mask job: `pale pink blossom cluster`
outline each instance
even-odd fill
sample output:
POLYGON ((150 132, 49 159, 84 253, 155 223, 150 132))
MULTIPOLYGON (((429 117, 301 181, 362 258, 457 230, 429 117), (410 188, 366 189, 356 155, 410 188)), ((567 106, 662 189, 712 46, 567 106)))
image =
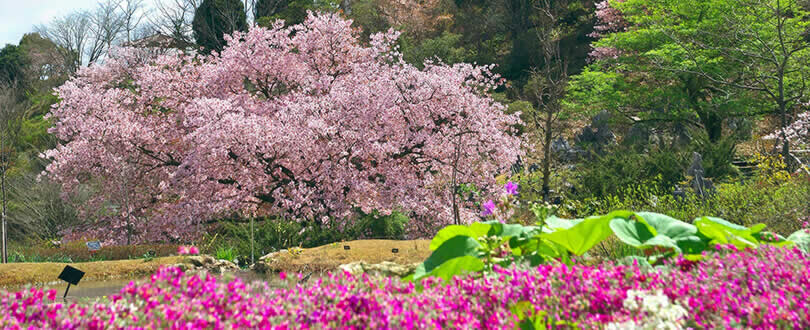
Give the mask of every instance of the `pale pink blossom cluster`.
MULTIPOLYGON (((805 145, 810 144, 810 110, 799 114, 793 123, 784 128, 784 137, 792 143, 799 145, 805 145)), ((783 131, 781 130, 764 137, 767 139, 777 139, 781 140, 783 137, 783 131)))
MULTIPOLYGON (((486 93, 502 83, 488 68, 466 64, 427 63, 421 70, 404 62, 394 45, 398 35, 394 30, 372 36, 369 46, 361 43, 350 22, 335 15, 312 15, 302 24, 286 28, 279 22, 269 29, 259 27, 228 37, 228 45, 221 53, 203 58, 181 53, 148 58, 126 49, 103 64, 87 68, 57 90, 61 101, 49 113, 54 125, 51 132, 64 143, 44 154, 51 161, 46 173, 62 184, 66 198, 77 201, 84 216, 98 220, 91 234, 119 241, 132 231, 138 240, 185 239, 199 233, 199 223, 222 214, 272 215, 328 221, 345 219, 355 209, 386 214, 397 209, 440 224, 451 221, 451 178, 494 192, 494 176, 518 159, 521 141, 510 132, 519 121, 518 114, 504 115, 504 107, 486 93), (77 199, 90 191, 89 201, 77 199)), ((464 205, 461 216, 470 222, 478 215, 472 205, 464 205)))
MULTIPOLYGON (((611 6, 610 0, 604 0, 595 4, 596 8, 595 14, 598 22, 594 25, 594 31, 587 36, 595 39, 599 39, 611 33, 620 32, 625 31, 629 25, 619 10, 611 6)), ((618 49, 610 47, 593 47, 593 50, 588 54, 593 59, 599 59, 616 58, 621 54, 618 49)), ((619 3, 627 0, 612 0, 619 3)))

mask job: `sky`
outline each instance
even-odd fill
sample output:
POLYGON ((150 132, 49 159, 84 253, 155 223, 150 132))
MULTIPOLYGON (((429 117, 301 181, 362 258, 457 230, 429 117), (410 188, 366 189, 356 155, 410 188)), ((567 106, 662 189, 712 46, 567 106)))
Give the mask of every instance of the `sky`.
POLYGON ((0 0, 0 49, 6 44, 17 44, 25 33, 32 32, 34 25, 47 23, 53 18, 65 15, 76 10, 82 10, 93 9, 97 4, 99 0, 0 0))

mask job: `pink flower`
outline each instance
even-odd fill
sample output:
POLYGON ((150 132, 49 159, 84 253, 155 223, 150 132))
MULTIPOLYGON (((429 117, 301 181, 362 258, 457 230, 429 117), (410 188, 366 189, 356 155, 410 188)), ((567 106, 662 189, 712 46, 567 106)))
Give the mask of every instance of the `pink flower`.
POLYGON ((183 255, 194 255, 199 254, 199 249, 195 246, 179 246, 178 249, 178 254, 183 255))
POLYGON ((279 274, 279 278, 282 280, 286 280, 287 276, 288 275, 284 272, 280 272, 279 274))
POLYGON ((484 209, 481 213, 482 216, 487 216, 492 215, 496 207, 496 204, 491 200, 489 200, 483 204, 484 209))
POLYGON ((518 195, 518 185, 510 181, 506 183, 505 188, 506 193, 512 195, 518 195))

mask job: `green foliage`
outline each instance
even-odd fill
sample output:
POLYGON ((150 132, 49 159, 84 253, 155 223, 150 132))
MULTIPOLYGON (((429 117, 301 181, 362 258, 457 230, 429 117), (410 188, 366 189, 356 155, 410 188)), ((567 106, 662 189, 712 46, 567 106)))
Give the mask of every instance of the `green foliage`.
POLYGON ((795 243, 797 247, 806 253, 810 253, 810 229, 806 229, 802 230, 799 230, 788 236, 786 240, 791 241, 795 243))
POLYGON ((652 189, 667 190, 684 180, 684 173, 688 165, 688 159, 684 153, 655 149, 647 153, 636 153, 626 148, 618 146, 608 152, 603 156, 596 156, 595 159, 581 166, 577 173, 577 197, 581 199, 594 198, 600 198, 608 196, 624 196, 626 187, 634 186, 641 182, 652 189))
MULTIPOLYGON (((387 216, 379 215, 376 211, 371 214, 358 214, 352 224, 343 228, 309 222, 300 222, 271 218, 260 218, 254 219, 254 245, 256 258, 283 249, 298 247, 311 248, 336 242, 366 238, 404 239, 405 231, 405 224, 409 221, 408 217, 400 213, 393 213, 387 216)), ((202 245, 203 253, 215 254, 220 248, 232 248, 235 255, 240 257, 249 259, 251 252, 251 231, 249 219, 238 218, 221 220, 217 225, 210 228, 200 241, 212 243, 202 245)))
POLYGON ((606 215, 590 217, 582 220, 573 220, 576 224, 568 228, 557 228, 551 232, 541 234, 542 237, 557 244, 572 253, 580 256, 611 235, 611 223, 616 219, 628 220, 633 215, 632 212, 624 211, 616 211, 606 215))
POLYGON ((457 235, 443 242, 423 263, 418 266, 414 272, 414 278, 419 279, 428 276, 435 276, 448 280, 454 276, 465 272, 477 272, 483 270, 484 264, 479 257, 479 250, 483 247, 476 238, 465 235, 457 235))
MULTIPOLYGON (((554 260, 570 263, 569 254, 583 255, 610 237, 615 237, 624 244, 644 252, 651 264, 664 258, 682 254, 692 261, 703 258, 702 252, 712 250, 718 245, 732 245, 737 248, 755 248, 763 244, 779 246, 791 246, 794 242, 764 231, 765 225, 760 223, 750 227, 740 226, 716 217, 699 217, 690 224, 662 214, 648 212, 614 211, 609 214, 582 219, 566 220, 553 217, 538 219, 536 226, 525 226, 513 224, 503 224, 495 221, 471 224, 467 226, 452 225, 440 230, 431 242, 432 253, 414 272, 410 279, 417 280, 429 276, 433 276, 446 280, 458 275, 491 270, 493 265, 507 266, 513 264, 534 266, 554 260)), ((797 244, 807 244, 807 231, 803 229, 791 235, 797 244)))
POLYGON ((213 51, 221 51, 226 44, 224 35, 232 33, 234 31, 247 31, 247 25, 246 16, 242 1, 238 0, 204 0, 195 12, 192 26, 194 37, 198 45, 202 47, 203 52, 207 54, 213 51))
POLYGON ((472 52, 464 47, 461 43, 461 35, 445 31, 439 37, 425 39, 420 41, 413 38, 406 37, 400 39, 403 56, 406 61, 419 67, 423 66, 424 61, 437 59, 449 64, 468 62, 473 56, 472 52))
POLYGON ((28 61, 27 57, 21 48, 14 45, 8 44, 0 50, 0 86, 5 85, 9 85, 19 83, 24 83, 26 66, 28 65, 28 61))
POLYGON ((537 311, 533 304, 529 301, 521 301, 510 307, 510 311, 519 319, 518 325, 521 330, 558 329, 556 328, 579 329, 578 325, 576 323, 559 320, 555 320, 547 313, 543 311, 537 311))
POLYGON ((713 142, 704 134, 698 134, 694 140, 692 148, 702 156, 702 165, 704 169, 704 176, 712 179, 719 180, 740 176, 739 170, 732 165, 736 155, 736 137, 732 136, 725 137, 713 142))
POLYGON ((631 26, 604 35, 592 45, 597 49, 609 49, 618 56, 607 56, 600 58, 580 75, 572 80, 572 90, 570 102, 584 108, 593 107, 608 109, 624 116, 632 115, 643 121, 655 122, 660 129, 680 125, 702 129, 711 141, 719 141, 723 136, 723 123, 727 118, 753 116, 757 113, 752 94, 745 91, 730 93, 728 85, 706 78, 701 72, 723 72, 724 80, 739 76, 744 67, 735 64, 733 60, 725 58, 717 49, 685 47, 684 41, 698 40, 706 45, 721 45, 728 39, 722 32, 726 23, 721 17, 729 10, 730 2, 723 0, 707 0, 694 3, 675 0, 652 1, 640 0, 611 1, 611 6, 621 11, 621 17, 631 26))
POLYGON ((222 247, 222 246, 217 248, 215 256, 216 256, 216 259, 221 260, 226 260, 231 262, 235 262, 237 260, 237 256, 233 247, 222 247))
POLYGON ((257 23, 261 26, 269 27, 273 21, 279 19, 284 20, 286 25, 293 25, 303 23, 307 16, 307 11, 320 12, 327 12, 337 10, 339 3, 333 0, 260 0, 256 4, 255 15, 257 19, 257 23))
POLYGON ((739 225, 748 226, 758 223, 764 223, 775 232, 786 235, 801 228, 802 219, 810 212, 810 181, 807 176, 799 175, 786 181, 773 184, 768 183, 768 178, 762 178, 758 175, 744 182, 717 183, 715 192, 707 197, 698 196, 688 188, 682 197, 673 195, 672 189, 662 189, 656 184, 632 183, 621 189, 618 193, 599 198, 590 198, 569 201, 571 209, 561 209, 565 215, 581 217, 596 214, 602 214, 621 209, 643 209, 666 214, 681 219, 693 219, 705 214, 713 214, 739 225))
POLYGON ((645 221, 636 221, 628 219, 618 219, 611 222, 610 227, 618 238, 626 244, 638 249, 646 249, 654 247, 661 247, 667 249, 671 249, 678 253, 696 254, 700 252, 700 239, 696 236, 697 232, 697 228, 692 225, 662 214, 646 212, 639 212, 637 215, 645 221))
POLYGON ((366 238, 393 239, 404 239, 405 233, 405 226, 410 219, 405 215, 398 212, 394 212, 389 215, 381 215, 377 210, 369 214, 365 214, 357 209, 357 215, 352 224, 343 231, 343 235, 349 239, 365 237, 366 238))

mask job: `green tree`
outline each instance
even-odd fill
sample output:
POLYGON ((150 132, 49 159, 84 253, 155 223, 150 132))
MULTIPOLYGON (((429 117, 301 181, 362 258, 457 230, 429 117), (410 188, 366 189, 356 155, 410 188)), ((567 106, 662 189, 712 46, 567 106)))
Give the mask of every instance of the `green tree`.
POLYGON ((622 24, 625 28, 605 34, 594 46, 603 56, 585 72, 574 79, 573 88, 580 104, 611 109, 634 121, 679 123, 701 128, 712 143, 723 140, 724 122, 730 118, 750 117, 776 112, 786 123, 790 109, 798 105, 804 97, 807 74, 807 13, 797 0, 702 0, 685 2, 676 0, 615 0, 609 2, 611 7, 619 12, 622 24))
MULTIPOLYGON (((777 114, 782 130, 791 123, 791 111, 807 102, 807 82, 810 77, 810 44, 807 39, 810 28, 810 13, 804 0, 727 0, 721 5, 714 5, 722 10, 718 12, 717 24, 712 25, 713 29, 700 29, 693 35, 687 34, 682 36, 679 29, 664 30, 678 45, 690 63, 690 67, 675 68, 673 72, 695 74, 714 84, 726 86, 745 92, 754 93, 762 99, 765 113, 777 114), (717 59, 698 57, 694 54, 708 53, 717 54, 717 59), (729 63, 718 68, 704 64, 708 61, 729 63)), ((786 158, 790 158, 789 142, 782 131, 782 153, 786 158)), ((664 12, 670 20, 679 15, 674 12, 664 12)), ((707 1, 711 4, 717 1, 707 1)))
POLYGON ((202 47, 203 53, 209 53, 213 51, 221 51, 226 44, 224 36, 235 31, 247 31, 247 25, 245 9, 243 3, 239 0, 204 0, 195 12, 192 24, 193 34, 198 45, 202 47))
POLYGON ((256 2, 255 16, 258 24, 262 26, 269 26, 277 19, 283 19, 287 25, 301 24, 307 17, 307 11, 320 12, 335 11, 338 7, 338 3, 333 0, 260 0, 256 2))
POLYGON ((594 45, 597 61, 572 81, 572 95, 579 104, 590 107, 594 106, 610 110, 631 122, 646 122, 662 127, 679 127, 684 125, 702 128, 711 141, 719 141, 723 135, 723 123, 726 118, 748 116, 749 95, 735 91, 693 72, 696 64, 689 56, 699 56, 707 70, 726 70, 731 64, 718 57, 718 53, 708 50, 689 54, 679 44, 679 39, 673 36, 691 37, 706 29, 715 29, 722 23, 719 16, 727 0, 712 0, 689 2, 670 0, 629 0, 609 2, 612 7, 621 12, 621 21, 628 27, 604 35, 594 45), (599 56, 600 51, 615 56, 599 56))
POLYGON ((7 85, 15 84, 24 82, 26 80, 25 73, 25 69, 28 63, 28 60, 23 51, 19 46, 8 44, 0 50, 0 83, 7 85))
POLYGON ((535 135, 542 148, 542 172, 543 176, 541 192, 544 200, 548 200, 550 191, 550 180, 553 161, 552 142, 561 135, 568 125, 571 118, 576 114, 571 112, 564 103, 567 93, 571 63, 576 61, 575 57, 563 47, 563 41, 578 30, 578 24, 567 20, 569 13, 580 11, 581 7, 578 2, 571 0, 538 0, 533 8, 536 13, 532 19, 543 66, 534 69, 527 83, 523 88, 523 96, 531 102, 532 106, 524 115, 524 120, 530 129, 531 135, 535 135))

